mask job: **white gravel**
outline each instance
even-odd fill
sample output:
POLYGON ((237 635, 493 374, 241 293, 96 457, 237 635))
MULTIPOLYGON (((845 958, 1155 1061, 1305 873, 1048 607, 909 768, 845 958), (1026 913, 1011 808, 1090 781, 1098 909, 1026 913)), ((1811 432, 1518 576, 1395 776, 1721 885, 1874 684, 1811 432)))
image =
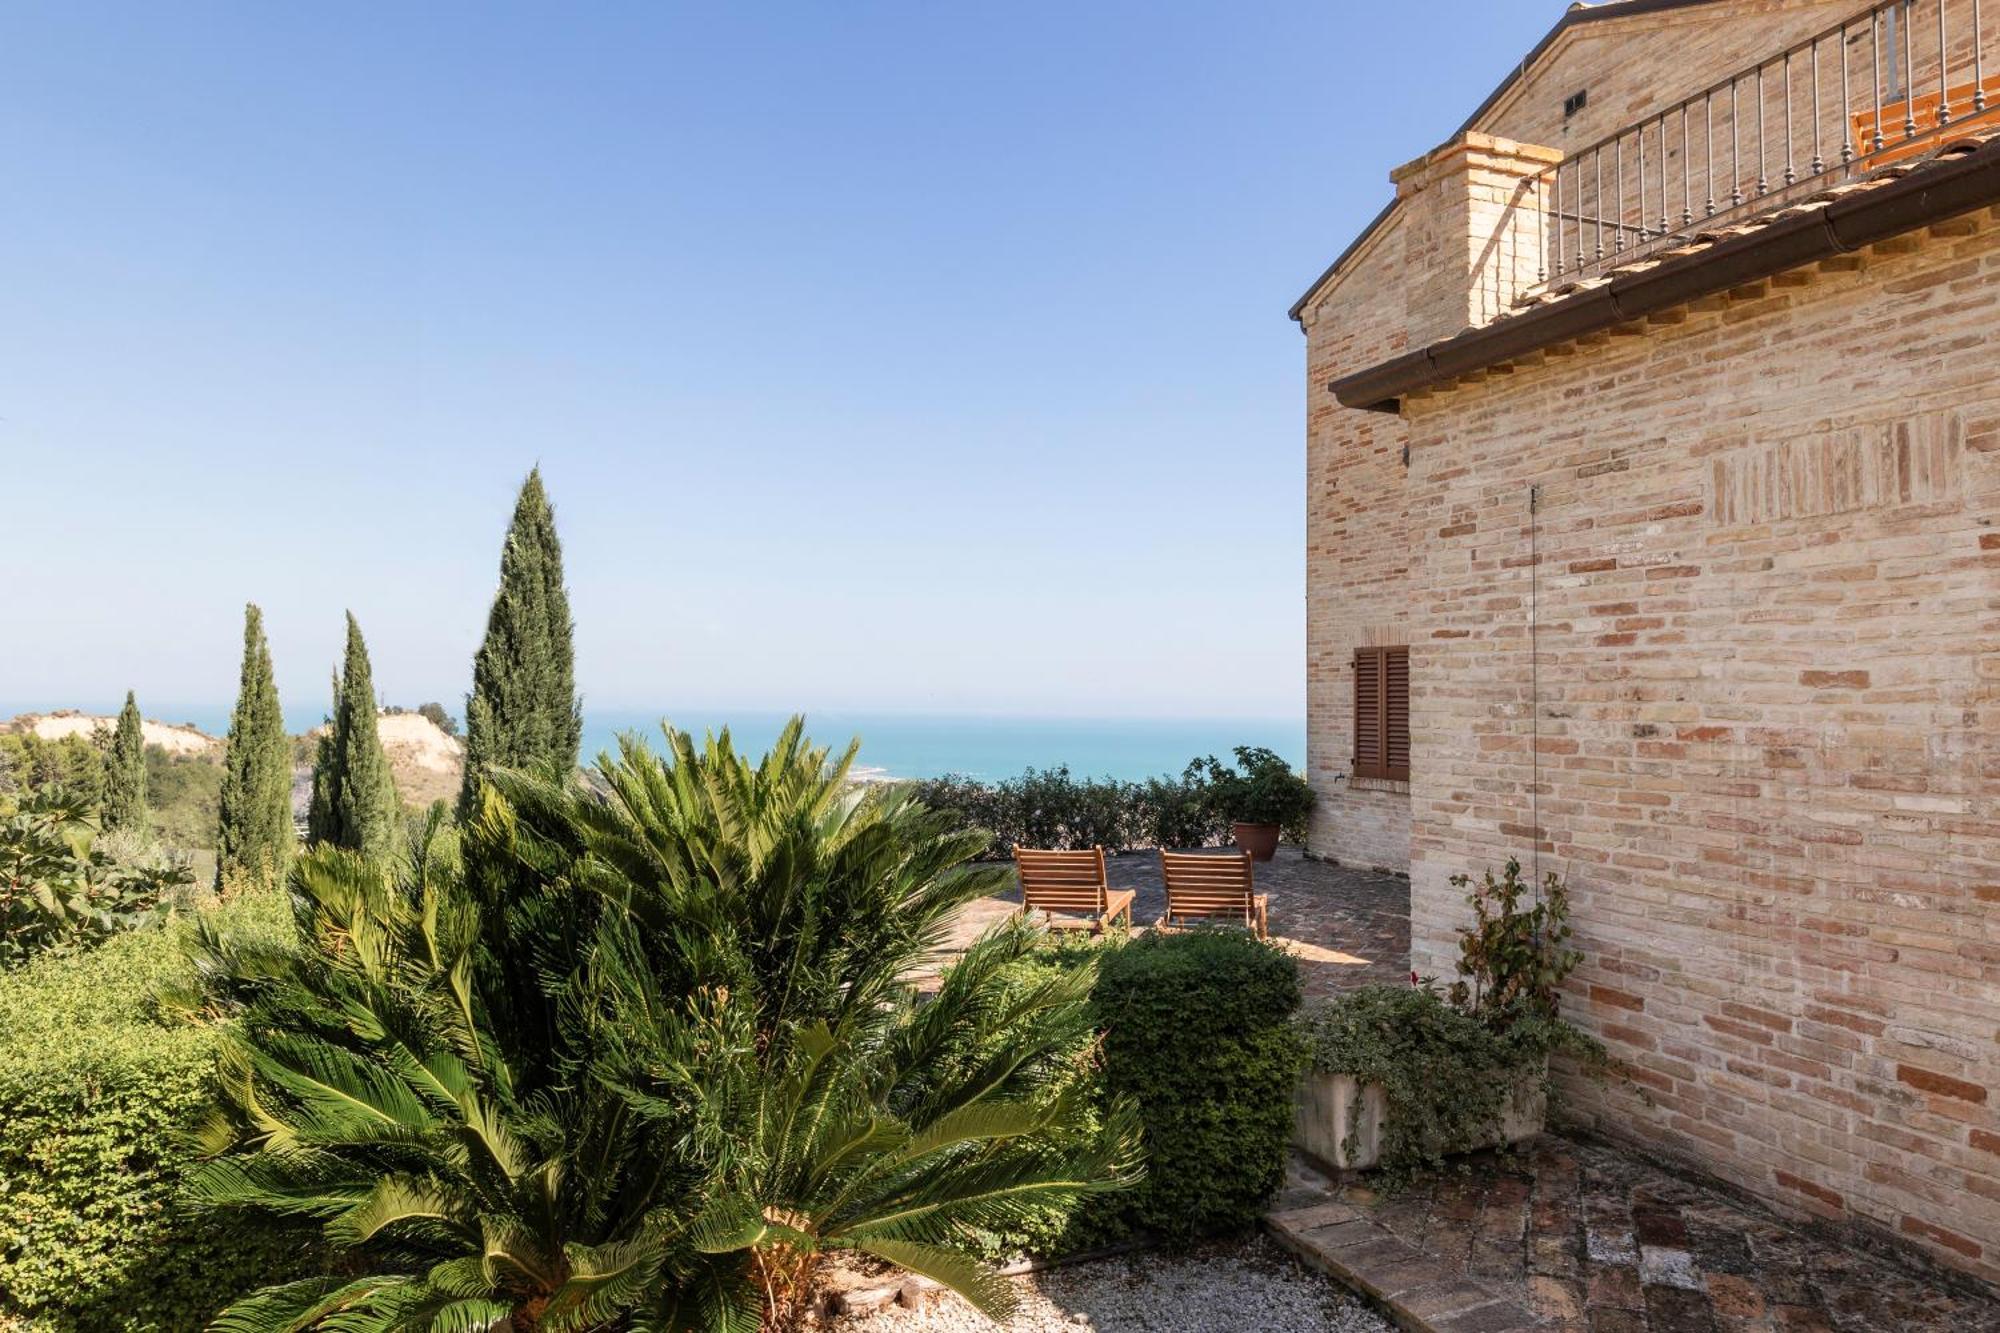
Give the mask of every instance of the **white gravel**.
MULTIPOLYGON (((1215 1245, 1182 1254, 1142 1253, 1059 1268, 1020 1279, 1021 1303, 1004 1329, 1009 1333, 1073 1333, 1088 1327, 1104 1333, 1392 1333, 1391 1325, 1333 1281, 1300 1265, 1268 1239, 1261 1237, 1215 1245)), ((891 1305, 869 1314, 833 1320, 830 1327, 840 1333, 992 1333, 997 1327, 948 1292, 939 1292, 919 1311, 891 1305)))

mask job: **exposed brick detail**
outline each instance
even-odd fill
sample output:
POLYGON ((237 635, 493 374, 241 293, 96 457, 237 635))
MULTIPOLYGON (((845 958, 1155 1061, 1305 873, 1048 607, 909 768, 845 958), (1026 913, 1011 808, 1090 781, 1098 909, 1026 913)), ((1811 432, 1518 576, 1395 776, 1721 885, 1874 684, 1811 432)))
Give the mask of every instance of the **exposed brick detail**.
POLYGON ((1986 1086, 1918 1067, 1899 1065, 1896 1072, 1898 1081, 1927 1092, 1977 1104, 1987 1101, 1988 1091, 1986 1086))
POLYGON ((1983 1246, 1977 1241, 1914 1216, 1905 1216, 1901 1219, 1900 1228, 1906 1234, 1924 1239, 1971 1258, 1979 1258, 1983 1252, 1983 1246))
POLYGON ((1866 671, 1842 671, 1808 670, 1800 674, 1800 683, 1810 688, 1821 689, 1867 689, 1870 683, 1870 674, 1866 671))
POLYGON ((1588 990, 1593 1003, 1635 1011, 1643 1011, 1644 1003, 1642 998, 1625 991, 1602 985, 1592 985, 1588 990))
POLYGON ((1837 1192, 1816 1184, 1785 1171, 1779 1170, 1773 1173, 1776 1183, 1782 1188, 1806 1195, 1838 1213, 1844 1213, 1846 1209, 1845 1199, 1837 1192))

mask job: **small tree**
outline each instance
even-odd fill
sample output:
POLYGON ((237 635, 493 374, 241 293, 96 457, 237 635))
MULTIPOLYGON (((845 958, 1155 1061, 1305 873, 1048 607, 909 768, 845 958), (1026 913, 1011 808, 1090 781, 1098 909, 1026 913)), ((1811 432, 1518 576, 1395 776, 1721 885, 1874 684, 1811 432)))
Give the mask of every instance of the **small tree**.
POLYGON ((265 887, 280 883, 295 846, 291 804, 291 750, 284 726, 260 609, 253 604, 246 606, 243 655, 239 692, 227 740, 219 802, 217 889, 236 883, 265 887))
POLYGON ((118 717, 110 748, 100 819, 105 830, 145 831, 147 824, 146 783, 143 725, 133 692, 128 691, 124 705, 118 717))
POLYGON ((449 714, 440 703, 434 701, 420 704, 416 712, 430 721, 448 736, 457 737, 459 733, 459 724, 458 719, 449 714))
POLYGON ((537 469, 531 471, 521 489, 502 552, 499 587, 490 610, 485 636, 474 658, 473 687, 467 699, 465 776, 460 801, 461 816, 470 813, 479 781, 493 768, 538 770, 566 775, 577 764, 582 730, 580 703, 575 691, 573 628, 563 576, 561 548, 551 506, 537 469))
POLYGON ((344 669, 335 677, 333 712, 317 747, 309 822, 310 839, 380 858, 393 851, 400 819, 400 804, 386 756, 380 742, 371 666, 357 620, 349 611, 344 669))

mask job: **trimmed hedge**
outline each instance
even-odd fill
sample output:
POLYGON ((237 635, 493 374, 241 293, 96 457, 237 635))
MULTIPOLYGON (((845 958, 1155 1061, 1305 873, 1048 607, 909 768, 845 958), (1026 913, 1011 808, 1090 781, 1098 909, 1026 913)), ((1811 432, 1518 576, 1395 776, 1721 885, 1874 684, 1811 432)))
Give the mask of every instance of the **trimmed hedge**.
MULTIPOLYGON (((1146 1177, 1132 1192, 1091 1196, 1070 1207, 1045 1210, 988 1239, 993 1257, 1070 1255, 1150 1232, 1175 1244, 1250 1227, 1283 1180, 1293 1118, 1294 1093, 1306 1059, 1295 1016, 1302 997, 1295 962, 1281 950, 1238 930, 1205 929, 1179 933, 1151 932, 1128 943, 1123 936, 1054 938, 1036 957, 1017 965, 1024 989, 1053 970, 1098 963, 1092 996, 1100 1030, 1097 1042, 1079 1047, 1070 1075, 1047 1089, 1048 1095, 1082 1095, 1103 1111, 1119 1098, 1131 1098, 1140 1114, 1147 1152, 1146 1177)), ((976 1059, 984 1052, 954 1052, 947 1059, 976 1059)))
POLYGON ((1302 999, 1296 963, 1278 947, 1235 930, 1206 929, 1180 933, 1152 932, 1104 956, 1095 997, 1103 1027, 1107 1087, 1138 1100, 1148 1149, 1148 1176, 1129 1203, 1136 1222, 1174 1242, 1251 1226, 1284 1179, 1296 1087, 1304 1065, 1304 1048, 1292 1019, 1302 999))
POLYGON ((1157 847, 1178 848, 1218 845, 1228 840, 1228 821, 1215 810, 1202 761, 1195 761, 1180 777, 1162 776, 1139 782, 1073 777, 1067 767, 1028 770, 1018 777, 991 784, 956 775, 912 782, 919 800, 932 808, 952 815, 964 826, 989 831, 995 839, 991 854, 1006 856, 1015 845, 1047 849, 1084 849, 1101 846, 1110 851, 1157 847))
MULTIPOLYGON (((213 1028, 159 1021, 152 998, 157 988, 185 981, 191 975, 176 929, 124 934, 85 954, 45 958, 0 980, 0 1327, 15 1321, 53 1330, 173 1330, 198 1328, 230 1297, 299 1263, 298 1256, 233 1237, 174 1208, 174 1199, 189 1152, 180 1137, 203 1105, 216 1044, 213 1028)), ((285 905, 280 895, 257 895, 215 909, 230 927, 260 931, 284 929, 285 905)))

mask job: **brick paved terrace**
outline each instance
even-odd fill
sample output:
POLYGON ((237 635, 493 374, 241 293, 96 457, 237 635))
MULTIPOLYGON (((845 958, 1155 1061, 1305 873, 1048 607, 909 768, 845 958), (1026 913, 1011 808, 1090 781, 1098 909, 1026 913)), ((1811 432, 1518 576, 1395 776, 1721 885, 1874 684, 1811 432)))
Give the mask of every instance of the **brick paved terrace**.
MULTIPOLYGON (((1295 848, 1285 847, 1255 871, 1257 890, 1270 893, 1270 930, 1298 960, 1308 1000, 1375 982, 1401 983, 1407 979, 1409 951, 1409 884, 1401 877, 1346 868, 1306 857, 1295 848)), ((1113 889, 1135 889, 1134 924, 1143 931, 1157 921, 1165 909, 1165 895, 1156 853, 1135 851, 1110 858, 1108 877, 1113 889)), ((961 945, 1019 907, 1017 889, 976 904, 961 920, 954 942, 961 945)))
POLYGON ((1535 1329, 1540 1333, 1893 1333, 2000 1333, 2000 1302, 1970 1279, 1928 1269, 1897 1246, 1855 1249, 1833 1234, 1788 1222, 1728 1192, 1671 1173, 1602 1143, 1544 1134, 1511 1157, 1487 1153, 1463 1159, 1468 1169, 1437 1174, 1392 1197, 1380 1196, 1362 1179, 1334 1182, 1299 1162, 1267 1225, 1300 1256, 1383 1302, 1405 1327, 1462 1333, 1535 1329))

